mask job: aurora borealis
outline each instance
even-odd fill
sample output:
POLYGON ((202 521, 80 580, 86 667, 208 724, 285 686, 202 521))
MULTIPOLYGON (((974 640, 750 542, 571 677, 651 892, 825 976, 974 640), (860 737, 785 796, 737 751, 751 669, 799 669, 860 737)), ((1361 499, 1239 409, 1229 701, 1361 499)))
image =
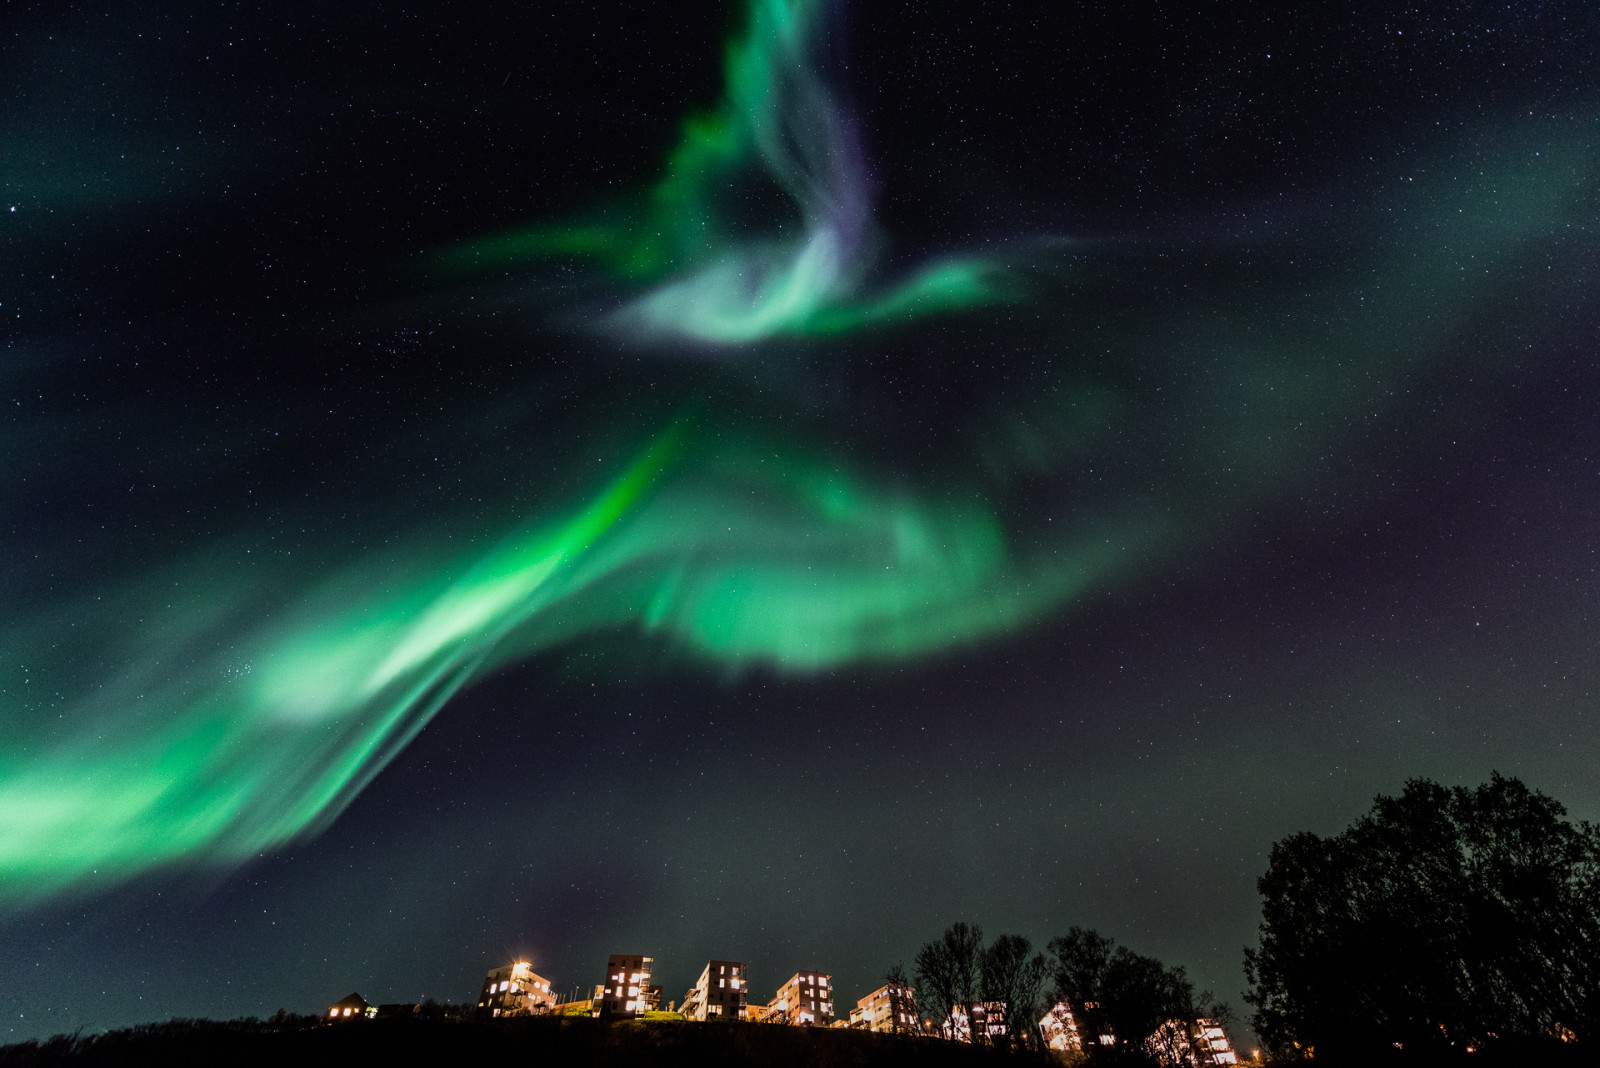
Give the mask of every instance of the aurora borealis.
POLYGON ((790 333, 840 334, 877 322, 982 304, 1002 297, 995 265, 979 259, 946 257, 868 299, 860 295, 874 237, 866 166, 852 123, 820 69, 826 13, 816 0, 753 0, 742 33, 726 48, 724 97, 718 110, 685 121, 682 141, 672 150, 664 173, 638 207, 620 209, 621 224, 539 225, 452 248, 442 261, 457 268, 512 262, 537 254, 585 253, 610 263, 614 274, 653 281, 655 285, 611 312, 604 320, 644 339, 728 345, 757 342, 790 333), (790 203, 794 236, 782 233, 783 222, 765 219, 771 233, 740 234, 733 198, 754 180, 772 184, 790 203))
POLYGON ((610 6, 588 12, 274 9, 157 17, 117 7, 30 11, 8 51, 3 186, 6 578, 0 620, 0 1008, 14 1037, 170 1015, 260 1013, 359 989, 380 1000, 468 997, 489 957, 526 951, 571 986, 622 943, 654 952, 672 986, 711 955, 747 955, 769 976, 818 961, 861 989, 953 918, 1046 939, 1071 924, 1097 926, 1233 995, 1256 875, 1275 835, 1336 828, 1407 775, 1519 774, 1592 819, 1597 365, 1594 222, 1600 129, 1590 10, 1284 13, 1217 28, 1150 6, 992 12, 754 0, 669 23, 610 6), (89 959, 136 978, 86 1006, 89 959))

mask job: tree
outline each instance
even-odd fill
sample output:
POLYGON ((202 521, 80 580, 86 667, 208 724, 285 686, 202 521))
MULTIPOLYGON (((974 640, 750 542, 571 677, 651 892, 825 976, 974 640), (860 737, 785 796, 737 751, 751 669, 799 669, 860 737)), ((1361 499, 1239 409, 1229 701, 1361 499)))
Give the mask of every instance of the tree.
POLYGON ((1187 1064, 1189 1037, 1196 1019, 1228 1015, 1227 1007, 1213 1002, 1208 992, 1197 997, 1183 967, 1168 968, 1158 959, 1137 954, 1092 930, 1072 926, 1066 935, 1051 940, 1049 947, 1055 1000, 1068 1002, 1078 1022, 1080 1035, 1090 1060, 1123 1063, 1187 1064))
POLYGON ((1035 1025, 1042 1012, 1041 999, 1048 968, 1044 956, 1034 952, 1031 942, 1025 937, 1017 935, 998 936, 981 957, 981 1001, 1004 1003, 1007 1023, 1006 1045, 1013 1049, 1026 1049, 1037 1032, 1035 1025))
POLYGON ((1600 1037, 1600 831, 1587 823, 1571 824, 1561 804, 1499 773, 1475 790, 1412 779, 1398 797, 1378 797, 1371 812, 1333 839, 1300 832, 1274 844, 1258 887, 1264 899, 1259 946, 1245 951, 1254 1027, 1268 1047, 1283 1057, 1314 1051, 1318 1061, 1367 1060, 1400 1050, 1419 1055, 1564 1036, 1586 1045, 1600 1037))
POLYGON ((901 964, 896 964, 884 975, 884 982, 888 989, 891 1017, 890 1027, 893 1034, 899 1035, 920 1034, 922 1030, 912 981, 901 964))
POLYGON ((970 1017, 972 1005, 978 998, 982 967, 982 930, 980 926, 959 922, 950 926, 940 939, 923 945, 913 961, 922 1009, 933 1011, 935 1026, 942 1026, 950 1017, 952 1010, 959 1009, 970 1017))

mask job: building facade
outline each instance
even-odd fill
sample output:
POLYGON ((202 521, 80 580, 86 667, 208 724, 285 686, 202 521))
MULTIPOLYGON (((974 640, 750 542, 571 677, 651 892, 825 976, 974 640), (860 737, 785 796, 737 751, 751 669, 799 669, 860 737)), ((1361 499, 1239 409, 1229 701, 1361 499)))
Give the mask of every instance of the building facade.
POLYGON ((1208 1018, 1192 1020, 1170 1019, 1145 1041, 1146 1050, 1164 1063, 1188 1065, 1192 1068, 1224 1068, 1238 1063, 1238 1058, 1218 1021, 1208 1018))
POLYGON ((605 1018, 638 1016, 654 1009, 659 1002, 659 987, 652 987, 653 957, 639 955, 612 955, 608 959, 606 978, 598 1005, 598 1015, 605 1018))
POLYGON ((814 971, 798 972, 780 988, 770 1004, 767 1019, 771 1022, 802 1026, 829 1026, 833 1020, 833 989, 830 975, 814 971))
POLYGON ((942 1022, 940 1032, 946 1039, 969 1043, 975 1040, 991 1043, 1001 1040, 1007 1035, 1007 1007, 1005 1002, 975 1002, 968 1005, 953 1006, 949 1016, 942 1022))
POLYGON ((550 981, 532 972, 530 962, 520 961, 488 971, 477 1005, 479 1015, 495 1017, 511 1014, 541 1014, 549 1011, 557 1001, 551 990, 550 981))
POLYGON ((731 1021, 744 1019, 746 1015, 747 993, 747 966, 742 962, 712 960, 707 964, 695 986, 686 993, 682 1010, 685 1019, 699 1021, 731 1021))
POLYGON ((1049 1010, 1038 1023, 1043 1040, 1047 1048, 1058 1053, 1078 1053, 1083 1051, 1084 1046, 1076 1017, 1067 1002, 1060 1002, 1049 1010))
POLYGON ((850 1026, 875 1032, 898 1033, 920 1033, 921 1028, 912 987, 893 984, 885 984, 859 1000, 850 1015, 850 1026))

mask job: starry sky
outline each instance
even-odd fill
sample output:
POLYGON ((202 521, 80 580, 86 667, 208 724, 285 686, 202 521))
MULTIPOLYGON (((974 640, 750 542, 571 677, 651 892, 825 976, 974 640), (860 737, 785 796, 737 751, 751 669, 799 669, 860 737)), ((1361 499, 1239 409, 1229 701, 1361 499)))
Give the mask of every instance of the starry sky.
POLYGON ((1503 4, 844 3, 754 0, 642 15, 631 5, 289 3, 21 5, 0 43, 0 715, 0 1041, 160 1019, 316 1010, 354 989, 375 1002, 472 999, 487 968, 526 958, 560 990, 596 983, 610 952, 649 953, 674 1000, 710 958, 748 960, 761 1000, 799 968, 833 973, 842 1009, 959 918, 1038 941, 1087 925, 1176 965, 1238 1008, 1268 847, 1298 829, 1334 833, 1413 775, 1472 785, 1497 768, 1597 819, 1595 605, 1600 476, 1596 181, 1600 176, 1600 14, 1576 0, 1503 4))

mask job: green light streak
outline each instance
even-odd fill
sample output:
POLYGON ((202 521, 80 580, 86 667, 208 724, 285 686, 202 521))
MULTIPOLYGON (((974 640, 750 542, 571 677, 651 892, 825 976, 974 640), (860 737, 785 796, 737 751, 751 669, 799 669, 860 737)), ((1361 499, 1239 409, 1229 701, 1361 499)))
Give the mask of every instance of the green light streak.
MULTIPOLYGON (((730 664, 767 663, 792 671, 817 670, 840 662, 914 656, 1012 629, 1148 554, 1090 531, 1044 560, 1019 558, 985 505, 936 506, 835 464, 676 427, 659 436, 624 473, 566 519, 511 538, 489 552, 425 557, 407 574, 333 579, 298 609, 232 640, 226 662, 215 654, 161 673, 152 687, 142 670, 74 698, 68 721, 91 725, 74 739, 54 739, 42 755, 11 747, 0 768, 0 902, 30 901, 78 883, 121 878, 180 860, 236 863, 327 825, 461 687, 487 671, 587 633, 634 627, 708 659, 730 664), (250 670, 230 673, 222 664, 239 661, 250 670)), ((149 653, 158 662, 198 644, 213 615, 203 611, 168 650, 149 653)), ((1148 544, 1166 535, 1160 519, 1145 517, 1127 528, 1148 544)))
POLYGON ((467 271, 559 256, 583 256, 601 260, 617 279, 652 287, 608 318, 611 325, 641 338, 741 345, 783 335, 829 335, 1008 299, 999 265, 979 257, 948 258, 885 287, 868 286, 872 224, 865 171, 853 130, 832 92, 815 70, 819 15, 817 0, 751 0, 745 33, 728 47, 724 63, 725 97, 716 112, 689 118, 662 177, 642 202, 611 209, 599 217, 563 226, 541 225, 498 234, 445 251, 437 261, 448 270, 467 271), (799 215, 798 234, 752 241, 735 236, 718 202, 734 178, 751 173, 767 177, 787 195, 799 215))

